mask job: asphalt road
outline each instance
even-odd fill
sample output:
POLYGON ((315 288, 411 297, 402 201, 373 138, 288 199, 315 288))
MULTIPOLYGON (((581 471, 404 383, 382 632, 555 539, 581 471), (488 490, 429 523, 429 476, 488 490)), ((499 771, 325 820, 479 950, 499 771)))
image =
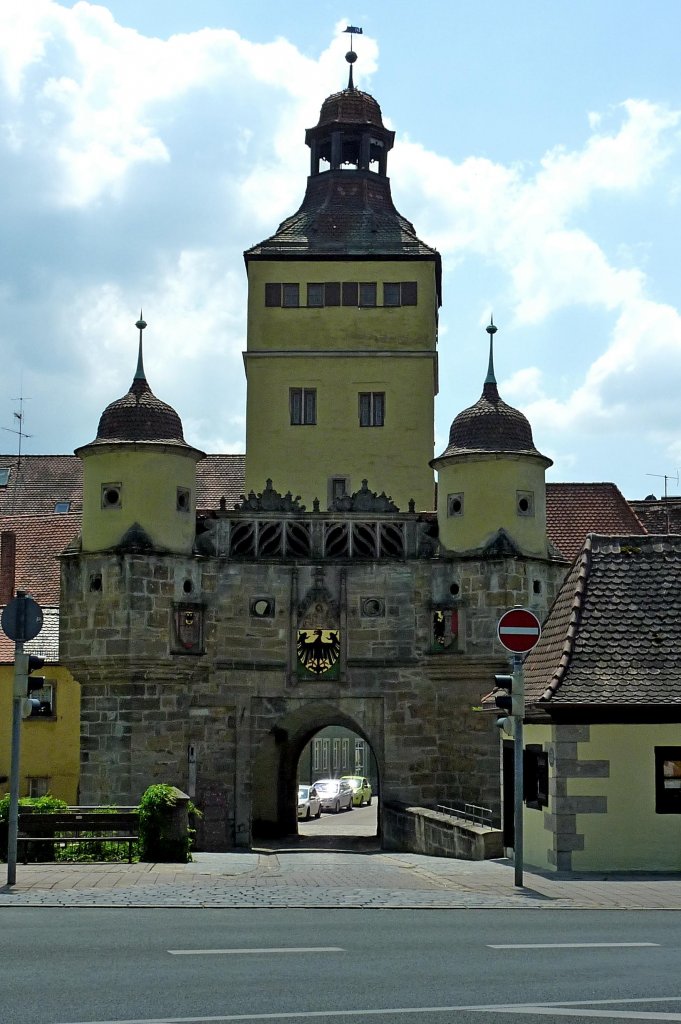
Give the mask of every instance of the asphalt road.
POLYGON ((324 811, 319 819, 312 818, 309 822, 301 819, 298 823, 298 834, 306 837, 325 836, 349 836, 372 837, 376 835, 377 829, 377 818, 378 804, 376 800, 372 800, 371 806, 355 807, 350 811, 344 810, 336 814, 324 811))
POLYGON ((82 909, 7 907, 0 911, 2 954, 0 1018, 4 1024, 191 1024, 258 1020, 306 1024, 312 1021, 412 1024, 485 1021, 681 1020, 681 919, 678 912, 577 911, 307 910, 82 909))

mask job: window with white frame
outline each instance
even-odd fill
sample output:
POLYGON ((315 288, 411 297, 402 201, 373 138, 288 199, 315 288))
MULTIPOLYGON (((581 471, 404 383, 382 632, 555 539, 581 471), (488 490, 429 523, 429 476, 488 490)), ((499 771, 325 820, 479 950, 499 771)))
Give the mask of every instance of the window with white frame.
POLYGON ((349 747, 350 743, 349 738, 342 738, 342 770, 348 770, 350 766, 349 763, 349 747))
POLYGON ((337 772, 340 768, 341 760, 340 762, 341 754, 341 742, 340 738, 333 738, 333 770, 337 772))

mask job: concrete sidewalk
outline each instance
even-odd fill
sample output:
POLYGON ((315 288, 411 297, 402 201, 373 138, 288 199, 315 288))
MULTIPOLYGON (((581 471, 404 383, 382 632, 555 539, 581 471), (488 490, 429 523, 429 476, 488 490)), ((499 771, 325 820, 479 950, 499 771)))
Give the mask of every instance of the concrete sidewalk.
MULTIPOLYGON (((296 842, 290 846, 274 844, 244 852, 196 853, 191 864, 49 864, 17 865, 15 886, 0 885, 0 906, 128 907, 299 908, 329 907, 402 908, 493 908, 658 909, 681 910, 681 874, 658 876, 595 876, 572 878, 525 871, 523 888, 514 887, 514 865, 508 860, 474 862, 381 851, 376 844, 364 843, 360 848, 329 844, 322 850, 296 842)), ((0 866, 6 879, 6 865, 0 866)))

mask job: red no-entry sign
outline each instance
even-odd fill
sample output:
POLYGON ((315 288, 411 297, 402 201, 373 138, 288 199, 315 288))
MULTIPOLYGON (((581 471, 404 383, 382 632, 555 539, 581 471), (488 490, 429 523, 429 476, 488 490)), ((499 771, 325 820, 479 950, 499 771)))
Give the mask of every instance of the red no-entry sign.
POLYGON ((541 632, 541 625, 539 620, 533 612, 522 608, 514 608, 504 613, 499 620, 497 629, 500 642, 508 650, 515 654, 527 653, 535 646, 539 639, 541 632))

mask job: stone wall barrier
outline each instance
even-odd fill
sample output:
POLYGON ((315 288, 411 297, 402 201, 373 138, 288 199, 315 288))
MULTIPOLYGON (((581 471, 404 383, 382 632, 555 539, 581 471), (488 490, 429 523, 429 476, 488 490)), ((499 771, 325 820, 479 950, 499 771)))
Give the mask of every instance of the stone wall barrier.
POLYGON ((470 860, 481 860, 503 857, 503 834, 501 830, 481 826, 438 811, 394 801, 383 801, 381 809, 382 849, 470 860))

